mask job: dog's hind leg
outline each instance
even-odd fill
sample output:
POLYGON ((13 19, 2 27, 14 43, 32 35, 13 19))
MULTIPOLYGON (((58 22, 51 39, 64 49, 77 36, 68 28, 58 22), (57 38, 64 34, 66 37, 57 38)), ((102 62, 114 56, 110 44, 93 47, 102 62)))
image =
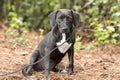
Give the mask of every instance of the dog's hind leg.
POLYGON ((39 52, 36 50, 35 50, 30 59, 30 63, 29 66, 23 69, 22 72, 25 77, 32 75, 30 71, 32 70, 33 66, 33 65, 37 60, 39 56, 39 52))

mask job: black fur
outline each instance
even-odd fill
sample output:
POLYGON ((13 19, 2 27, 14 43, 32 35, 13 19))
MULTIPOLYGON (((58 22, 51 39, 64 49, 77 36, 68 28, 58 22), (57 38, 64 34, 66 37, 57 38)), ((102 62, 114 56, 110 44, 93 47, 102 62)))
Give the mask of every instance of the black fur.
POLYGON ((75 33, 72 33, 76 26, 77 27, 79 23, 79 15, 73 11, 71 10, 65 9, 61 9, 53 12, 48 16, 50 21, 50 24, 52 28, 51 30, 44 38, 40 43, 36 49, 32 54, 31 58, 30 59, 30 64, 32 64, 39 60, 40 59, 44 56, 46 55, 52 50, 56 47, 57 47, 56 44, 58 42, 62 39, 62 33, 65 33, 67 38, 68 38, 73 34, 72 38, 66 42, 71 43, 72 43, 72 45, 64 54, 62 53, 57 49, 53 51, 50 55, 46 57, 40 62, 32 66, 27 67, 27 68, 22 71, 25 77, 26 76, 30 75, 30 73, 32 69, 35 70, 43 70, 44 68, 45 72, 45 78, 48 79, 50 71, 51 70, 52 70, 56 71, 57 69, 55 68, 58 63, 60 63, 60 62, 64 56, 65 56, 67 52, 68 53, 69 61, 69 68, 68 72, 71 76, 73 73, 73 67, 74 49, 75 37, 75 33))

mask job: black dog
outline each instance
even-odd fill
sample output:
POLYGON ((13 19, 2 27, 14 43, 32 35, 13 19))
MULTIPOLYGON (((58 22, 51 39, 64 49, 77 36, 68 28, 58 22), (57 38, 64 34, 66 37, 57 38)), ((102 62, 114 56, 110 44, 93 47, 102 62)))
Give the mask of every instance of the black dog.
POLYGON ((73 73, 73 63, 74 51, 75 35, 75 31, 74 33, 75 28, 79 25, 79 14, 74 12, 74 11, 66 9, 59 9, 61 10, 57 10, 53 12, 49 15, 50 25, 52 28, 52 29, 45 37, 38 46, 36 50, 33 53, 30 60, 30 64, 32 64, 39 60, 46 55, 48 55, 48 56, 46 57, 40 62, 32 66, 27 67, 27 68, 22 71, 25 76, 29 75, 31 70, 31 69, 38 70, 43 70, 44 68, 45 72, 45 78, 48 79, 50 71, 51 70, 52 70, 56 71, 57 69, 55 68, 58 63, 60 63, 60 62, 65 55, 67 53, 68 53, 69 61, 69 67, 68 74, 72 75, 73 73), (65 48, 61 50, 61 48, 59 47, 56 49, 49 55, 47 54, 51 53, 49 52, 55 48, 55 47, 59 46, 59 42, 60 44, 64 42, 65 41, 66 41, 67 47, 67 49, 65 49, 65 48), (72 36, 68 41, 67 39, 72 35, 72 36))

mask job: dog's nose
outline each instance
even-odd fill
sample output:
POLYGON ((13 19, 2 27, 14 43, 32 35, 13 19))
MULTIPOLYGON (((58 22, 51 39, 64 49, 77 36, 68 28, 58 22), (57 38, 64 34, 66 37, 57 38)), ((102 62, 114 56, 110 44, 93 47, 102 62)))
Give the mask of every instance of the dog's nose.
POLYGON ((63 32, 67 32, 67 28, 63 28, 62 30, 63 32))
POLYGON ((61 29, 66 30, 67 30, 67 27, 64 27, 61 29))
POLYGON ((69 27, 66 26, 61 28, 63 29, 64 30, 65 30, 69 27))

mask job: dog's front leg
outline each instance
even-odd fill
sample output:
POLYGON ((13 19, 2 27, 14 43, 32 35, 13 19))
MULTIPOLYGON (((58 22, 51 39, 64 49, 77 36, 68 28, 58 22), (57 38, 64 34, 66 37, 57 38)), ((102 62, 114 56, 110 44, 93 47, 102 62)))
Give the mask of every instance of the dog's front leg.
POLYGON ((69 73, 71 76, 74 72, 73 73, 73 69, 74 65, 73 67, 74 60, 73 57, 74 59, 74 46, 72 45, 70 49, 68 51, 69 65, 68 75, 69 73))
POLYGON ((44 58, 45 62, 45 79, 48 80, 49 79, 50 69, 50 55, 49 52, 50 54, 50 49, 49 48, 45 48, 45 57, 46 55, 45 60, 44 58), (46 56, 47 54, 48 56, 46 56), (49 54, 49 55, 48 55, 48 54, 49 54))

